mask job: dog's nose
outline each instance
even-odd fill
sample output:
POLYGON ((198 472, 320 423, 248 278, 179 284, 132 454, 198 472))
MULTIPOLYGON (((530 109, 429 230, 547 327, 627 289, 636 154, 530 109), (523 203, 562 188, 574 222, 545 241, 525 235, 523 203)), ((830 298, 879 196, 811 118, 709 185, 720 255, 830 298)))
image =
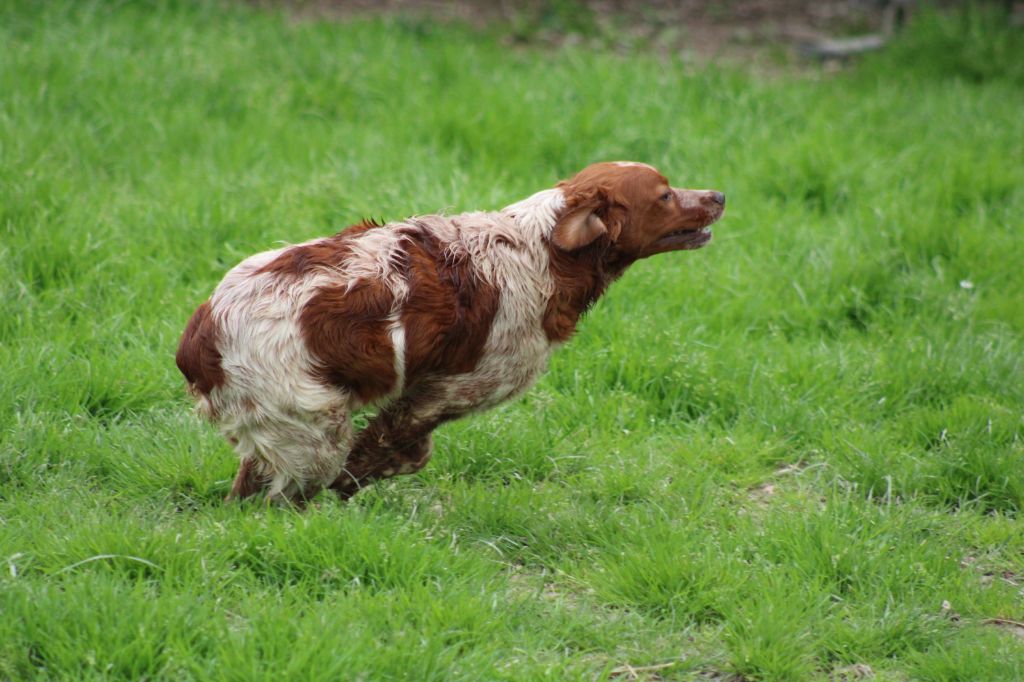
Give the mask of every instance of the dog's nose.
POLYGON ((714 191, 711 196, 713 201, 719 204, 724 206, 725 202, 725 196, 722 192, 714 191))

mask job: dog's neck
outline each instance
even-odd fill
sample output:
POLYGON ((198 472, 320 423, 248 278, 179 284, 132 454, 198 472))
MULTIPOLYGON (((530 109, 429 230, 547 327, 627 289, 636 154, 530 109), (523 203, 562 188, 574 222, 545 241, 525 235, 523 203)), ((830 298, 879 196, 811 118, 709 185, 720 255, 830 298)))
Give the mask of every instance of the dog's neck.
POLYGON ((566 202, 563 191, 559 188, 551 188, 536 193, 520 201, 505 207, 501 212, 515 222, 523 232, 525 236, 539 238, 546 242, 550 239, 553 228, 561 214, 565 210, 566 202))
POLYGON ((553 343, 563 343, 572 336, 581 317, 605 291, 610 283, 619 277, 630 263, 614 259, 608 238, 601 238, 586 247, 568 253, 552 244, 551 237, 555 225, 566 209, 565 195, 559 187, 539 192, 502 210, 510 218, 530 237, 538 238, 547 246, 549 275, 552 283, 552 291, 547 303, 542 323, 547 338, 553 343))

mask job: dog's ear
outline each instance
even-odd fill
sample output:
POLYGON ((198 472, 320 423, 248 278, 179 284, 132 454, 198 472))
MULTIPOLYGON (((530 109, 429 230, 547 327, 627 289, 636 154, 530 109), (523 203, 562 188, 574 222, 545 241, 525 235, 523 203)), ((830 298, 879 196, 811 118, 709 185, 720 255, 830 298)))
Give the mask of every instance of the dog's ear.
POLYGON ((603 235, 608 234, 607 225, 588 207, 570 212, 557 222, 552 233, 552 242, 559 248, 566 251, 573 251, 590 244, 603 235))
POLYGON ((575 197, 572 208, 556 222, 552 232, 551 242, 560 249, 567 251, 574 251, 592 243, 604 235, 608 235, 611 241, 616 241, 621 230, 620 221, 612 220, 609 225, 597 213, 606 210, 608 205, 602 192, 593 192, 584 197, 575 197))

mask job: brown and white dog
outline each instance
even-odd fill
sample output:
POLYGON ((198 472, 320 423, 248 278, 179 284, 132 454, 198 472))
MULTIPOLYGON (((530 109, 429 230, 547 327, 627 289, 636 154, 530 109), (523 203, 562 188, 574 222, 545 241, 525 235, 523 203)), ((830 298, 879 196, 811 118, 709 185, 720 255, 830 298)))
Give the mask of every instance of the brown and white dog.
POLYGON ((673 189, 660 171, 641 163, 617 162, 590 165, 571 179, 496 212, 473 212, 452 216, 423 216, 385 225, 363 222, 333 236, 254 255, 233 268, 189 320, 175 358, 202 413, 217 423, 242 460, 228 498, 250 496, 265 489, 269 500, 301 503, 328 485, 345 499, 375 480, 418 471, 432 455, 431 433, 440 423, 499 404, 526 391, 543 371, 553 350, 570 338, 581 315, 631 263, 657 253, 700 248, 711 240, 710 225, 722 216, 725 200, 720 191, 673 189), (380 412, 359 434, 353 433, 352 411, 366 405, 379 405, 380 412))

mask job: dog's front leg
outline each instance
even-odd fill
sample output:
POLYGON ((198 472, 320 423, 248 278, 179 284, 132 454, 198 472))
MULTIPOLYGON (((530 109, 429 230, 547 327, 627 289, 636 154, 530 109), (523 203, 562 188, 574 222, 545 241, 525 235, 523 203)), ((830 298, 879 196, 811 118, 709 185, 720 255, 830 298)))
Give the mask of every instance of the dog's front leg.
POLYGON ((432 455, 432 443, 431 432, 440 424, 459 415, 439 411, 437 401, 422 395, 407 395, 398 399, 386 407, 358 436, 341 473, 330 486, 342 499, 348 499, 364 487, 377 480, 397 475, 414 473, 426 465, 432 455))

